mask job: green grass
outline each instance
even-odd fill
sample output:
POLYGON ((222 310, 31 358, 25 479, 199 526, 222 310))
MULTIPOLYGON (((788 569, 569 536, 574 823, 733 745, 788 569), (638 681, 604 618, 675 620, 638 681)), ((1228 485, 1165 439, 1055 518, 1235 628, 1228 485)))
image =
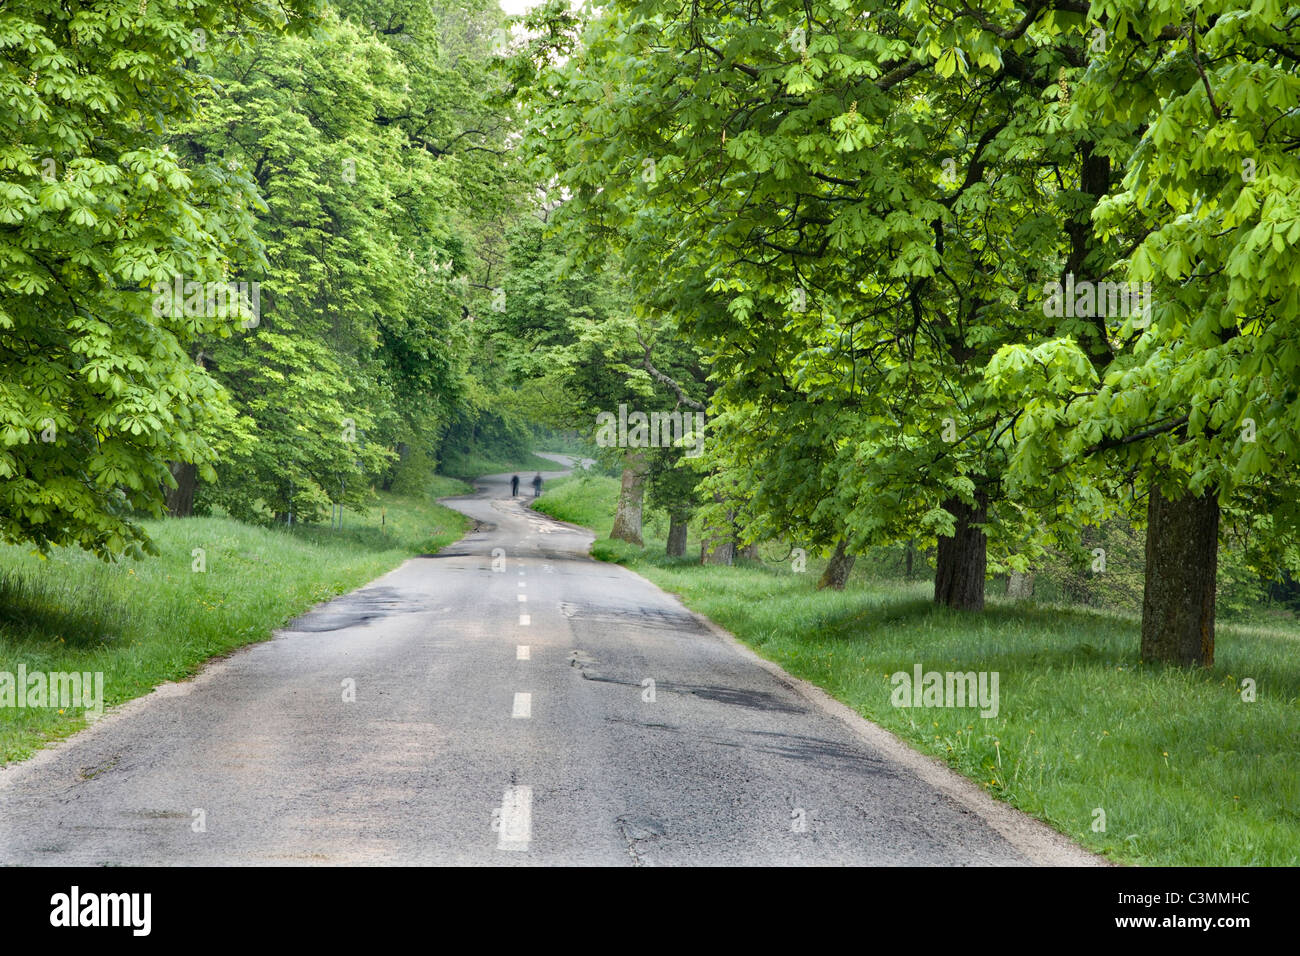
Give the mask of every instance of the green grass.
POLYGON ((468 481, 482 475, 510 472, 522 472, 552 471, 561 468, 555 462, 530 452, 522 456, 486 456, 478 454, 464 454, 448 453, 439 467, 440 474, 468 481))
MULTIPOLYGON (((145 523, 162 554, 140 562, 106 564, 78 550, 59 549, 46 560, 18 546, 0 546, 0 670, 15 673, 20 662, 30 671, 104 672, 105 706, 140 696, 161 682, 191 677, 209 658, 269 637, 273 630, 317 603, 360 586, 416 554, 431 553, 462 536, 469 522, 461 515, 433 502, 432 497, 468 491, 464 484, 444 478, 422 499, 383 495, 367 516, 346 511, 342 532, 324 527, 262 528, 219 517, 160 520, 145 523), (206 571, 192 571, 196 547, 205 550, 206 571)), ((69 735, 85 725, 79 709, 0 707, 0 764, 22 759, 49 741, 69 735)))
MULTIPOLYGON (((1117 861, 1153 865, 1295 865, 1300 862, 1300 631, 1294 626, 1219 626, 1216 668, 1202 672, 1142 665, 1138 660, 1139 624, 1137 616, 993 601, 983 614, 962 614, 934 606, 929 581, 904 582, 868 577, 879 569, 856 570, 845 592, 818 592, 815 586, 821 563, 809 559, 807 571, 796 575, 775 547, 767 564, 703 568, 694 559, 665 559, 661 539, 651 535, 644 550, 602 539, 593 544, 592 555, 626 564, 723 626, 752 648, 982 785, 987 791, 1117 861), (924 670, 999 672, 1000 709, 996 717, 981 718, 976 709, 893 707, 889 676, 920 663, 924 670), (1237 688, 1246 676, 1257 682, 1258 701, 1246 703, 1237 688), (1092 831, 1097 808, 1105 811, 1106 832, 1092 831)), ((612 478, 560 481, 538 501, 539 510, 607 534, 618 489, 612 478)))
POLYGON ((547 482, 543 487, 543 494, 534 504, 535 509, 558 519, 593 529, 599 534, 608 532, 612 526, 620 483, 617 479, 595 475, 574 475, 547 482))
POLYGON ((473 493, 472 485, 461 479, 438 474, 432 476, 426 483, 426 494, 430 499, 471 494, 473 493))

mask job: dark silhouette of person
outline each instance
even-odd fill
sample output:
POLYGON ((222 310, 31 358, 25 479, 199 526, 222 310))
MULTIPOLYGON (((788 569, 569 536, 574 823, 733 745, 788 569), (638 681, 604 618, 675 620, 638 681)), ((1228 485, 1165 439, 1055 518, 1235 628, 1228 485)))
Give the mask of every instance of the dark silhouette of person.
POLYGON ((532 485, 534 490, 534 498, 537 498, 540 494, 540 492, 543 482, 542 476, 538 472, 532 481, 532 485))
POLYGON ((517 497, 519 488, 520 479, 518 475, 514 475, 511 479, 511 483, 512 497, 517 497))

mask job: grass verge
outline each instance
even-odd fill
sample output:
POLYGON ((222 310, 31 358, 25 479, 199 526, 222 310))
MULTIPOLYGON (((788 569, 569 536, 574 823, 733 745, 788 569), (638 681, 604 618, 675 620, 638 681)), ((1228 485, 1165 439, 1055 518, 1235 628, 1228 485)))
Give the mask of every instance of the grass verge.
POLYGON ((439 466, 439 472, 443 475, 468 482, 479 476, 509 472, 520 472, 521 480, 525 478, 524 472, 551 471, 557 470, 560 466, 554 462, 530 452, 525 456, 505 457, 449 453, 439 466))
MULTIPOLYGON (((980 784, 990 794, 1046 822, 1086 846, 1120 862, 1150 865, 1295 865, 1300 862, 1300 632, 1293 626, 1220 625, 1216 666, 1206 672, 1148 666, 1138 662, 1139 619, 1071 607, 992 602, 983 614, 962 614, 934 606, 929 582, 890 581, 854 574, 844 592, 816 591, 819 563, 810 559, 805 573, 794 573, 783 560, 714 568, 663 556, 663 541, 650 524, 646 549, 598 538, 592 555, 626 564, 731 632, 750 647, 980 784), (891 675, 922 671, 998 673, 999 705, 996 716, 982 717, 978 708, 893 706, 891 675), (1241 687, 1245 678, 1255 681, 1257 700, 1246 702, 1241 687)), ((619 485, 614 479, 586 477, 554 482, 537 503, 538 510, 607 534, 619 485)))
MULTIPOLYGON (((346 512, 341 532, 322 526, 266 529, 219 517, 167 519, 145 523, 162 554, 141 562, 123 561, 109 565, 77 550, 58 549, 46 560, 18 546, 0 546, 0 672, 17 673, 19 663, 29 672, 103 672, 105 707, 138 697, 160 683, 192 676, 212 657, 269 637, 271 632, 315 604, 362 585, 416 554, 433 552, 462 536, 469 522, 461 515, 433 502, 433 496, 464 493, 466 486, 445 478, 423 498, 383 495, 366 516, 346 512)), ((47 742, 71 734, 86 724, 81 708, 0 706, 0 764, 23 759, 47 742)))

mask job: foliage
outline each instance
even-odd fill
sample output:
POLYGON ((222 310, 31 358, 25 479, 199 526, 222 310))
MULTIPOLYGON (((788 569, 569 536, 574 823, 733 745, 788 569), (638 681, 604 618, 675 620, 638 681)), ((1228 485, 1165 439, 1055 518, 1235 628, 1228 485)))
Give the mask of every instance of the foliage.
POLYGON ((68 4, 37 0, 13 0, 0 9, 0 274, 0 536, 9 541, 29 541, 45 551, 54 544, 76 544, 103 556, 148 549, 148 538, 132 511, 159 512, 168 459, 195 463, 210 477, 214 453, 210 433, 229 426, 230 410, 219 388, 186 354, 196 336, 230 336, 237 316, 156 315, 150 288, 181 273, 198 281, 219 279, 250 242, 255 221, 245 184, 208 160, 179 156, 164 140, 166 132, 196 115, 215 61, 244 47, 247 29, 279 32, 286 17, 299 26, 315 11, 311 0, 269 5, 241 0, 190 0, 186 3, 127 0, 68 4))

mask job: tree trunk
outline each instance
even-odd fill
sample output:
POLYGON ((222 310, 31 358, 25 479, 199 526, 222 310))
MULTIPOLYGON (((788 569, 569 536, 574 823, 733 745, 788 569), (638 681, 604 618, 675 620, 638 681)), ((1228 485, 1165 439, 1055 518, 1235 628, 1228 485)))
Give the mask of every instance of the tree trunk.
POLYGON ((197 467, 191 463, 173 461, 168 463, 169 470, 177 482, 177 488, 164 488, 165 507, 171 517, 190 517, 193 512, 193 505, 197 484, 197 467))
POLYGON ((738 558, 746 559, 756 561, 760 560, 759 549, 758 543, 755 542, 743 547, 738 547, 737 554, 738 558))
MULTIPOLYGON (((707 565, 733 565, 736 548, 734 530, 735 511, 728 508, 724 524, 719 527, 706 526, 701 546, 701 563, 707 565)), ((723 496, 714 494, 714 502, 721 503, 725 500, 723 496)))
POLYGON ((624 452, 624 465, 615 519, 610 535, 612 539, 622 540, 643 547, 642 528, 642 516, 645 487, 649 464, 646 452, 641 449, 629 449, 624 452))
POLYGON ((988 495, 982 491, 976 491, 976 503, 973 507, 955 497, 944 502, 943 506, 956 520, 954 536, 938 538, 934 602, 956 610, 983 610, 987 561, 987 540, 981 526, 987 519, 988 495))
MULTIPOLYGON (((711 524, 705 524, 705 536, 699 544, 699 564, 730 564, 736 561, 736 541, 735 524, 736 512, 728 509, 726 523, 717 527, 711 524)), ((715 494, 714 501, 720 503, 724 501, 723 495, 715 494)))
POLYGON ((910 582, 912 579, 915 549, 913 540, 908 540, 905 551, 905 580, 910 582))
POLYGON ((1176 500, 1169 500, 1153 487, 1149 497, 1145 579, 1141 636, 1141 660, 1187 665, 1212 666, 1214 658, 1215 611, 1218 534, 1220 511, 1216 492, 1210 491, 1197 498, 1187 494, 1176 500))
POLYGON ((856 555, 846 553, 844 541, 837 542, 836 548, 818 584, 818 589, 832 588, 836 590, 843 590, 856 559, 856 555))
POLYGON ((666 549, 667 556, 674 557, 683 557, 686 552, 688 529, 688 517, 686 513, 676 512, 670 512, 669 517, 670 524, 666 549))
POLYGON ((729 535, 722 535, 717 537, 707 536, 701 545, 701 563, 707 565, 730 565, 734 564, 735 548, 734 539, 729 535))
POLYGON ((1032 598, 1034 591, 1034 575, 1031 571, 1023 573, 1012 570, 1009 574, 1007 583, 1006 592, 1007 597, 1017 601, 1032 598))

